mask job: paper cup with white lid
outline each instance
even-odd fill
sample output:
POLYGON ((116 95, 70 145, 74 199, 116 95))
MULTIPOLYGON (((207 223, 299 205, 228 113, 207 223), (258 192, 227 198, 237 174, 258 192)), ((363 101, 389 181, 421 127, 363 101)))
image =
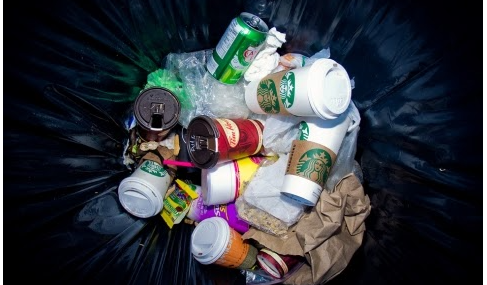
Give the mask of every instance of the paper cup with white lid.
POLYGON ((225 267, 243 269, 251 269, 255 264, 258 251, 254 246, 243 240, 241 235, 236 231, 230 227, 228 223, 222 218, 218 217, 211 217, 200 222, 195 228, 191 236, 191 251, 194 258, 202 264, 215 264, 225 267))
POLYGON ((309 66, 294 69, 270 74, 262 79, 253 81, 249 83, 245 90, 245 101, 248 108, 253 112, 257 114, 271 114, 290 115, 307 117, 309 116, 318 117, 324 119, 335 119, 346 110, 351 100, 351 86, 350 79, 346 70, 334 60, 323 58, 317 60, 309 66))
POLYGON ((118 193, 121 204, 130 214, 142 218, 146 218, 154 216, 158 214, 162 211, 164 198, 172 179, 168 172, 159 163, 149 160, 145 160, 132 174, 121 181, 118 188, 118 193))
POLYGON ((299 139, 293 141, 286 171, 281 191, 282 194, 304 205, 313 206, 317 203, 332 167, 335 161, 340 147, 351 123, 351 119, 346 112, 336 119, 330 120, 326 120, 316 117, 309 117, 302 121, 300 125, 300 130, 299 139))

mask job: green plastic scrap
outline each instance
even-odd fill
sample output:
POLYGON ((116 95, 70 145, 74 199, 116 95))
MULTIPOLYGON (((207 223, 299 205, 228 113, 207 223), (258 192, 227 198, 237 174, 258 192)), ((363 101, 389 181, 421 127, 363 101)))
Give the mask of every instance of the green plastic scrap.
POLYGON ((191 108, 192 106, 190 99, 185 92, 183 87, 183 83, 171 72, 165 69, 158 69, 148 74, 147 78, 147 82, 143 89, 146 89, 152 87, 163 87, 168 89, 173 92, 180 102, 182 108, 187 109, 191 108))

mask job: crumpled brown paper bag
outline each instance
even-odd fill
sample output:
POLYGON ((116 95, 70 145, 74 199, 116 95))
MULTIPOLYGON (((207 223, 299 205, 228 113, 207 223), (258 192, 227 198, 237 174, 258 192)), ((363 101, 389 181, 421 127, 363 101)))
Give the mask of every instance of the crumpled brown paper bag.
POLYGON ((252 228, 243 235, 243 239, 252 239, 264 246, 280 254, 287 254, 305 256, 307 263, 282 283, 287 284, 322 284, 330 280, 345 269, 353 255, 362 243, 365 227, 364 221, 371 212, 370 198, 365 194, 359 179, 351 172, 341 179, 337 184, 334 192, 330 193, 323 191, 317 204, 309 213, 304 214, 297 224, 291 227, 285 237, 278 237, 252 228))

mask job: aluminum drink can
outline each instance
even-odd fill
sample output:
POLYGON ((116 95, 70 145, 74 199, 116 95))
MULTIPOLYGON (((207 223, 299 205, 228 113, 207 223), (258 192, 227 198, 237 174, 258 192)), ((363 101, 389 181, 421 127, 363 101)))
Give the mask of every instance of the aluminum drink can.
POLYGON ((247 12, 243 12, 237 17, 232 20, 207 62, 206 67, 208 71, 211 75, 222 83, 229 84, 234 84, 238 82, 250 65, 262 47, 266 38, 269 29, 267 25, 263 20, 256 16, 247 12))

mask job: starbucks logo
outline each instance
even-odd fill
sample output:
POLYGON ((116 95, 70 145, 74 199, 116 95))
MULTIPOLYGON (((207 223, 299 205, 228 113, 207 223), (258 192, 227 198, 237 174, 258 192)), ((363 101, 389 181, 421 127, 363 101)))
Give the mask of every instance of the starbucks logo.
POLYGON ((296 174, 306 178, 317 183, 322 186, 323 186, 327 179, 332 165, 332 160, 330 155, 325 150, 321 149, 310 149, 301 156, 297 165, 296 174))
POLYGON ((266 80, 262 80, 259 84, 257 92, 257 97, 259 105, 264 112, 270 114, 278 114, 280 110, 277 92, 275 83, 271 78, 266 80))
POLYGON ((299 140, 308 140, 309 136, 309 128, 308 124, 304 121, 301 121, 299 127, 299 140))
POLYGON ((141 170, 145 172, 155 176, 162 177, 166 176, 167 172, 161 165, 153 161, 147 160, 141 165, 141 170))
POLYGON ((289 108, 293 106, 295 95, 295 77, 293 72, 287 72, 283 77, 280 84, 280 94, 281 100, 286 108, 289 108))

